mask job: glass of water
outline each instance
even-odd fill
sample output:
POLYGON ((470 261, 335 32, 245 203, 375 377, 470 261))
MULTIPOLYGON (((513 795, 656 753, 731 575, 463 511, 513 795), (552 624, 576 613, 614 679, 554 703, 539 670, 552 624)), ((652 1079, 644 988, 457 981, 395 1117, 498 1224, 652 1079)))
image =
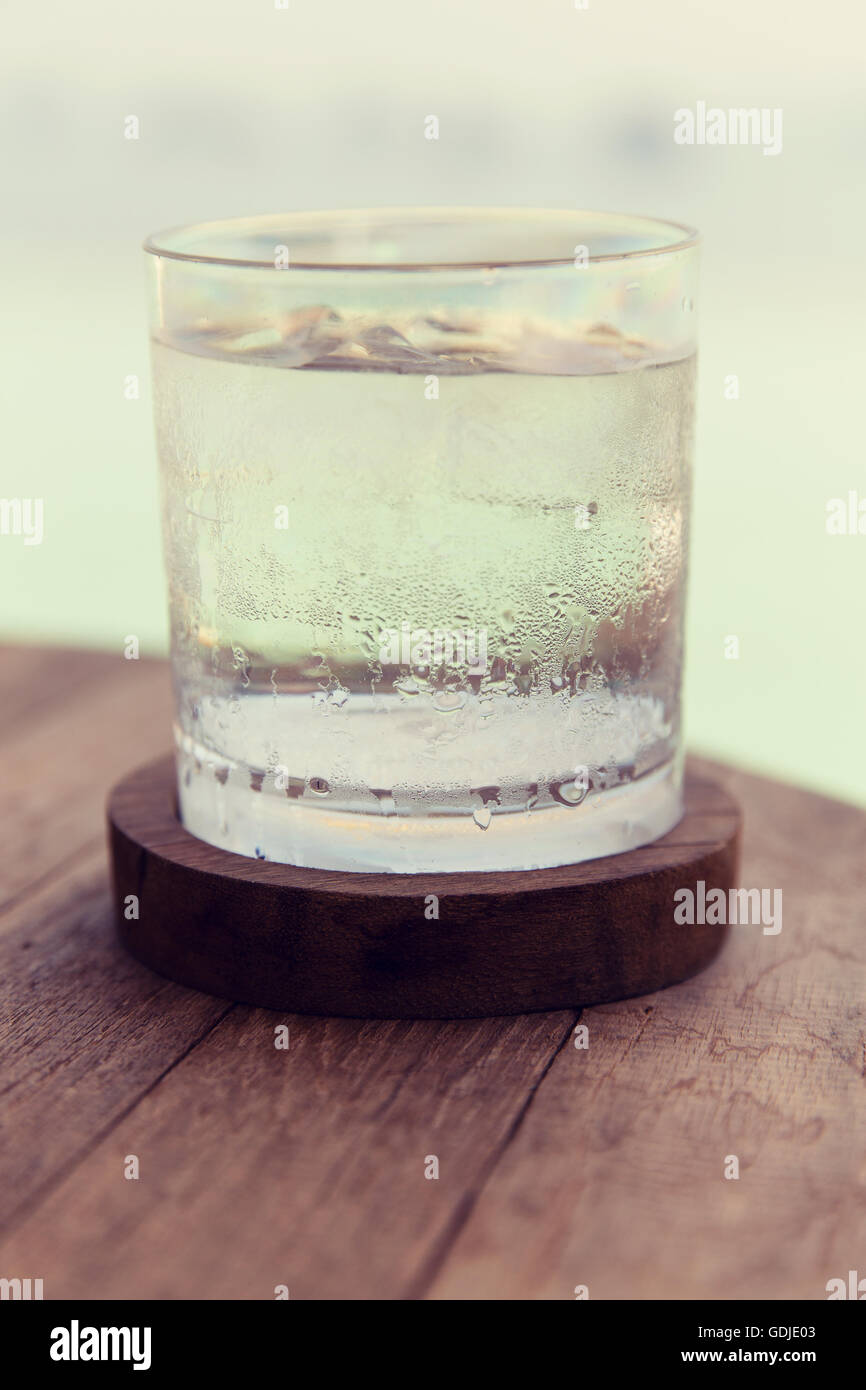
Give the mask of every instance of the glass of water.
POLYGON ((147 240, 152 303, 153 380, 170 603, 179 812, 192 835, 242 855, 331 870, 407 873, 533 869, 615 854, 662 836, 681 816, 680 692, 693 420, 697 238, 689 228, 639 217, 571 211, 394 209, 262 217, 175 229, 147 240))

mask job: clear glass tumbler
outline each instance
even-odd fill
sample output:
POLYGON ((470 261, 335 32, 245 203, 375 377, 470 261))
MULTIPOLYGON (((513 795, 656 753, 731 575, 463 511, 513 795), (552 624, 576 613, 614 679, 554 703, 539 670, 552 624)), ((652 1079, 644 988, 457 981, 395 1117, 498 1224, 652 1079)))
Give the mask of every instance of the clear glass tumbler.
POLYGON ((403 872, 533 869, 614 854, 662 836, 681 816, 680 690, 694 397, 697 236, 688 228, 639 217, 570 211, 385 209, 226 221, 165 232, 146 241, 152 291, 153 375, 170 599, 180 816, 192 835, 243 855, 332 870, 403 872))

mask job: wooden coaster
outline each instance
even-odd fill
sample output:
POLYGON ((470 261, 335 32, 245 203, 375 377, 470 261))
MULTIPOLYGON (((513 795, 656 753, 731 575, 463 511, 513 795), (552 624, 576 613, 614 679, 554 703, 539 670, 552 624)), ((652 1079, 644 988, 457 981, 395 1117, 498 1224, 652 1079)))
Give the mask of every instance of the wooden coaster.
POLYGON ((177 819, 174 762, 168 756, 125 777, 111 792, 108 813, 116 914, 121 941, 138 960, 181 984, 231 999, 290 1012, 377 1018, 474 1017, 581 1006, 650 992, 690 977, 709 963, 722 945, 726 926, 675 924, 676 889, 730 889, 737 881, 741 817, 735 801, 714 782, 686 773, 685 817, 673 831, 647 847, 585 863, 533 871, 420 875, 357 874, 304 869, 239 856, 201 842, 186 832, 177 819))

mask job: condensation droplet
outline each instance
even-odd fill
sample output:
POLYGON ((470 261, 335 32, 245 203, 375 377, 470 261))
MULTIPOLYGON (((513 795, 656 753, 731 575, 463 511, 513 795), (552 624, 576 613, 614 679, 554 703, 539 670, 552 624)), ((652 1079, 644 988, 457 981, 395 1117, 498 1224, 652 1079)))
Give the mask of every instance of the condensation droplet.
POLYGON ((589 786, 579 779, 560 783, 550 783, 551 795, 559 802, 568 807, 575 807, 581 804, 588 794, 589 786))

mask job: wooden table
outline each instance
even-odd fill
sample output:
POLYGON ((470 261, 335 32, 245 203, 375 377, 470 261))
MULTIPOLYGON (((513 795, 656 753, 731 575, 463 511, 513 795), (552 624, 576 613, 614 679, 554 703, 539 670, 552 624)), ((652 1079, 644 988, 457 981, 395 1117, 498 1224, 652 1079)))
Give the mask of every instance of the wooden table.
POLYGON ((473 1022, 378 1022, 284 1017, 191 992, 154 976, 125 955, 114 940, 107 887, 103 810, 108 787, 119 775, 164 750, 169 740, 170 683, 163 663, 92 654, 9 648, 0 655, 3 853, 0 859, 0 965, 3 987, 0 1277, 43 1277, 46 1298, 271 1299, 282 1284, 293 1298, 572 1299, 579 1284, 594 1298, 826 1298, 826 1280, 866 1269, 866 814, 847 805, 764 779, 716 768, 746 809, 742 885, 783 890, 783 930, 736 927, 721 957, 704 975, 664 993, 594 1009, 473 1022), (577 1023, 589 1027, 589 1048, 573 1046, 577 1023), (276 1027, 289 1025, 289 1050, 275 1048, 276 1027), (739 1158, 739 1180, 723 1176, 729 1155, 739 1158), (131 1154, 138 1158, 139 1179, 124 1177, 131 1154), (439 1179, 424 1177, 435 1154, 439 1179))

